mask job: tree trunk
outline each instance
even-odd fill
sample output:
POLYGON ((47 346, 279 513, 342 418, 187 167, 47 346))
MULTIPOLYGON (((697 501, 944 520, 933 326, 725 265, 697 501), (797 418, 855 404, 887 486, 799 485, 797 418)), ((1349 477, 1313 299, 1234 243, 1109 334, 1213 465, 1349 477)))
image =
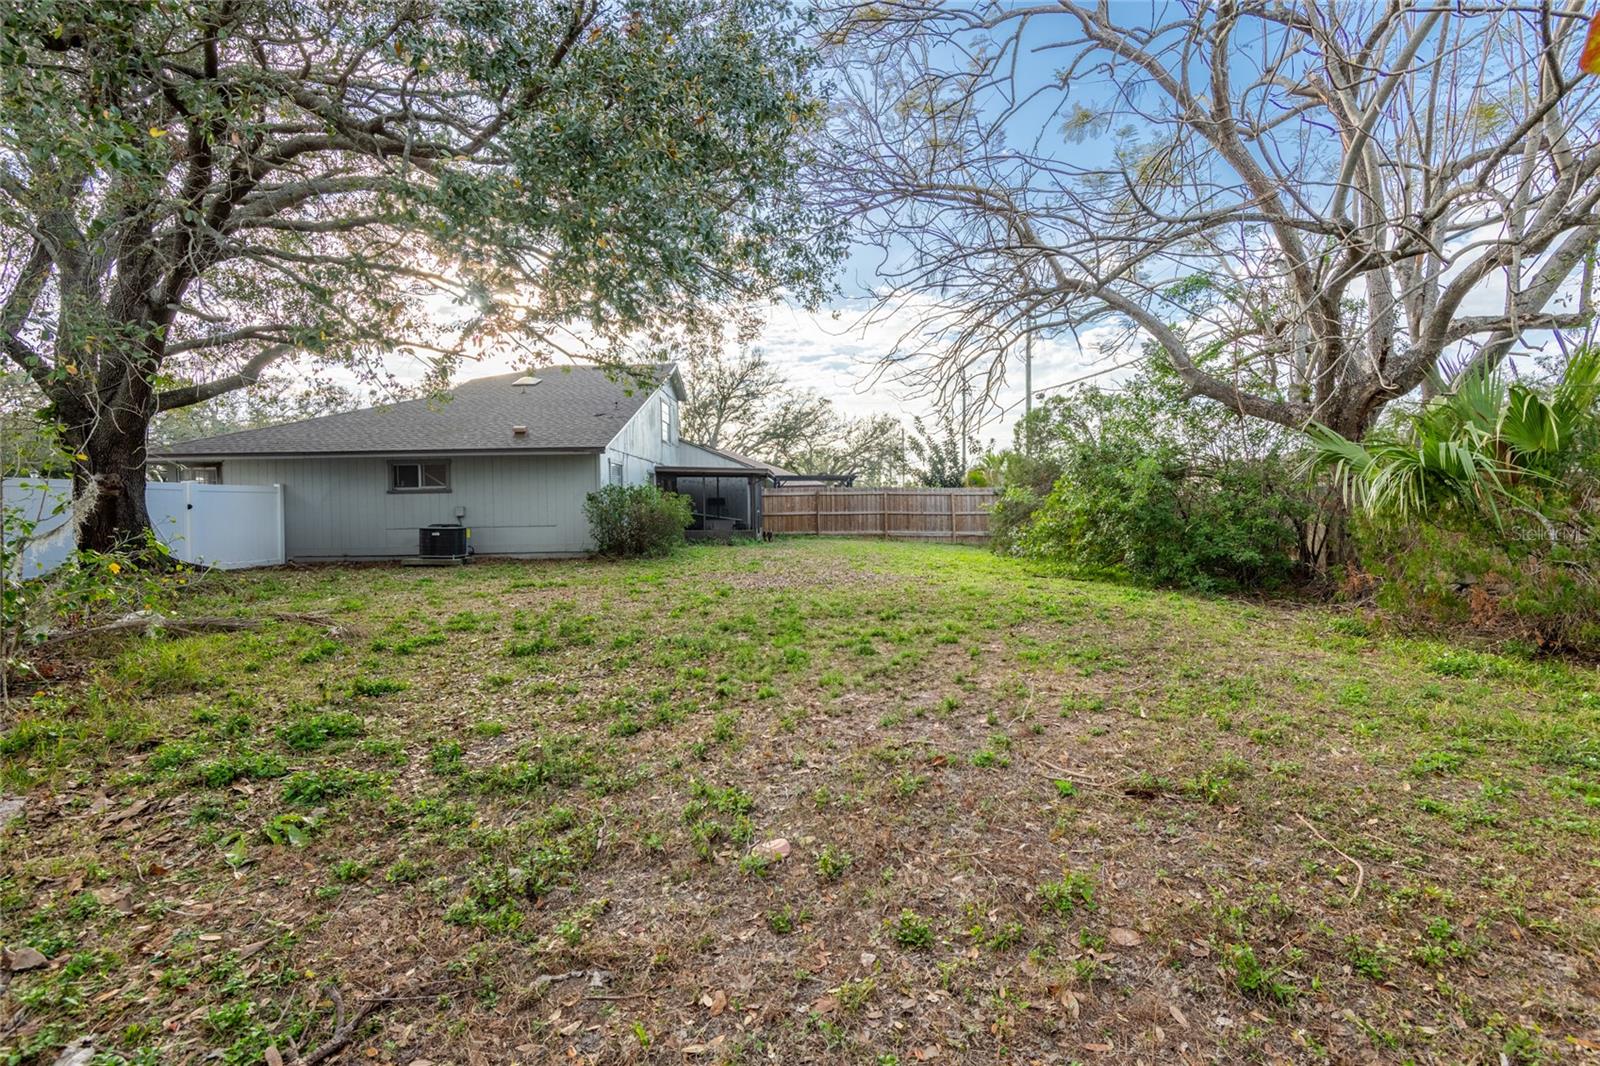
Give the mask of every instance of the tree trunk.
POLYGON ((66 435, 86 460, 79 460, 74 470, 73 493, 75 502, 93 492, 93 503, 79 517, 76 540, 80 549, 102 552, 140 549, 150 526, 146 497, 145 445, 149 419, 125 412, 115 417, 104 417, 87 431, 66 435))
POLYGON ((1351 399, 1330 412, 1324 424, 1350 441, 1359 442, 1370 428, 1382 406, 1372 400, 1363 397, 1351 399))
POLYGON ((1335 496, 1322 516, 1323 532, 1318 569, 1324 576, 1343 572, 1347 575, 1350 567, 1360 565, 1350 527, 1351 516, 1342 499, 1335 496))
MULTIPOLYGON (((1324 489, 1313 529, 1319 534, 1312 558, 1312 565, 1315 572, 1325 579, 1337 577, 1347 579, 1352 569, 1359 567, 1359 559, 1351 525, 1353 517, 1341 493, 1324 489)), ((1353 398, 1329 412, 1324 424, 1348 440, 1359 442, 1371 427, 1382 407, 1381 403, 1371 398, 1353 398)))

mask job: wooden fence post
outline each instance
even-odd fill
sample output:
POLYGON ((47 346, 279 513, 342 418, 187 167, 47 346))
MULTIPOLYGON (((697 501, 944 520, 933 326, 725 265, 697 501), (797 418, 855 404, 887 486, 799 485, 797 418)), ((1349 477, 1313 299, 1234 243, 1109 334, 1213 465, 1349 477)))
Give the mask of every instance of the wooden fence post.
POLYGON ((813 491, 814 516, 814 520, 816 535, 820 537, 822 533, 820 502, 820 490, 813 491))
POLYGON ((948 492, 949 508, 949 519, 950 533, 949 538, 953 543, 956 538, 956 493, 953 489, 948 492))
POLYGON ((886 541, 889 537, 889 532, 888 509, 887 505, 888 495, 887 490, 883 490, 878 493, 882 536, 886 541))

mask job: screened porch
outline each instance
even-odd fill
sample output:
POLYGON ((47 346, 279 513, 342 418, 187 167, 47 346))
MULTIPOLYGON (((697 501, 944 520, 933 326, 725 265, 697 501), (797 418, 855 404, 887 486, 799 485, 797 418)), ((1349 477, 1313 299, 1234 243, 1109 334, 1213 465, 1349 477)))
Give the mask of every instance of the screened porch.
POLYGON ((689 497, 694 521, 687 529, 688 536, 727 536, 741 532, 755 534, 761 530, 761 489, 765 475, 761 473, 699 468, 656 467, 657 487, 689 497))

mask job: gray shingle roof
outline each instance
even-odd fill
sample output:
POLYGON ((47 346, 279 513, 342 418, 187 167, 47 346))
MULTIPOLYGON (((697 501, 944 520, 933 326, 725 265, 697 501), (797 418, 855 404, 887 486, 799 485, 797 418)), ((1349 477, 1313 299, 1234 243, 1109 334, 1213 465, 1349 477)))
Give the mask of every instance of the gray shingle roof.
POLYGON ((795 476, 794 472, 765 461, 756 459, 722 448, 700 443, 693 443, 692 447, 741 466, 765 471, 770 476, 795 476))
MULTIPOLYGON (((158 450, 157 458, 193 459, 253 455, 287 456, 349 454, 405 455, 486 451, 602 450, 652 394, 653 387, 626 373, 620 375, 595 366, 550 366, 534 370, 473 379, 455 386, 445 401, 422 399, 187 441, 158 450), (539 379, 536 385, 514 385, 528 373, 539 379), (526 435, 514 435, 513 426, 527 426, 526 435)), ((669 364, 648 371, 658 384, 674 377, 675 369, 669 364)))

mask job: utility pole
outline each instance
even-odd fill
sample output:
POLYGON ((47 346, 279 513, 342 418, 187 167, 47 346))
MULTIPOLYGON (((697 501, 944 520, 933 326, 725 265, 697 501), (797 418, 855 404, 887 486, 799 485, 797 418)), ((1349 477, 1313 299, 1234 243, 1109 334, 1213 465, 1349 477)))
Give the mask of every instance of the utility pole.
POLYGON ((961 393, 962 397, 962 411, 960 441, 960 449, 961 469, 963 476, 968 466, 967 455, 967 443, 969 419, 968 408, 970 385, 963 372, 961 393))
POLYGON ((1031 418, 1033 400, 1032 379, 1032 345, 1033 333, 1031 328, 1032 316, 1030 311, 1025 338, 1025 411, 1024 420, 1023 451, 1025 455, 1031 455, 1032 435, 1033 437, 1031 418))

